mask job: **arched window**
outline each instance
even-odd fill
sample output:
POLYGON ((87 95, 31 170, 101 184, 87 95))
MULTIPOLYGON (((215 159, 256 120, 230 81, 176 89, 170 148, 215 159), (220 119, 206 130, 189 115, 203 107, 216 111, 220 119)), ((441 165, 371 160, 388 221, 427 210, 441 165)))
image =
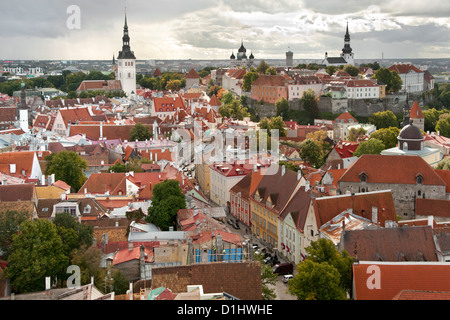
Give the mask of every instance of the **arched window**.
POLYGON ((403 150, 406 151, 408 150, 408 144, 409 143, 405 142, 403 144, 403 150))

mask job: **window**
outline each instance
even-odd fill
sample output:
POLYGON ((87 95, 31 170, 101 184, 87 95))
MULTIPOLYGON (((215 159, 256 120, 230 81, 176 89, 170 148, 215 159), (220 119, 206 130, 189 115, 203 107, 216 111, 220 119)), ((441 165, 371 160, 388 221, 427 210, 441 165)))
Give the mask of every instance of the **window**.
POLYGON ((423 184, 423 176, 419 174, 416 178, 416 183, 419 184, 423 184))
POLYGON ((367 175, 364 173, 363 172, 360 176, 361 183, 362 182, 367 182, 367 175))

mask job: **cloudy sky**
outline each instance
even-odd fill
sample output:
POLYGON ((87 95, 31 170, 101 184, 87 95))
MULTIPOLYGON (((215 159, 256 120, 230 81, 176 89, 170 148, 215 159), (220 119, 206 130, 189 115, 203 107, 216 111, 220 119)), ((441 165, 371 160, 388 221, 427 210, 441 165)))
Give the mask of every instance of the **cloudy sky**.
POLYGON ((356 59, 405 58, 450 58, 450 6, 447 0, 386 0, 375 2, 364 0, 324 0, 164 0, 14 0, 0 10, 0 59, 94 59, 109 60, 121 49, 125 6, 127 14, 132 49, 139 60, 163 59, 228 59, 232 52, 236 53, 242 39, 248 51, 252 51, 256 59, 284 59, 286 50, 294 51, 294 59, 321 59, 327 51, 329 56, 338 56, 342 48, 346 24, 350 27, 351 45, 356 59))

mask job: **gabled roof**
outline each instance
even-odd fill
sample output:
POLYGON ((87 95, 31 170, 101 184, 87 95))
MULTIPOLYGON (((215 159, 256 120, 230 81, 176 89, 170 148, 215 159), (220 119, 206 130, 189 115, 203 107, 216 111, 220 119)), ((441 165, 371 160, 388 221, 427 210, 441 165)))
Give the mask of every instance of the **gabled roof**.
POLYGON ((274 196, 276 196, 276 202, 272 209, 280 212, 287 205, 289 200, 297 188, 300 181, 298 173, 292 170, 286 169, 283 175, 283 169, 280 165, 276 173, 270 172, 269 169, 261 169, 262 178, 255 190, 250 196, 254 199, 254 195, 258 192, 261 198, 259 202, 265 204, 270 197, 275 200, 274 196), (284 186, 281 189, 280 186, 284 186))
POLYGON ((416 178, 419 173, 423 176, 423 185, 435 185, 444 186, 447 184, 424 159, 418 156, 377 155, 371 154, 364 154, 351 164, 339 180, 339 182, 361 182, 360 174, 364 171, 367 177, 367 183, 380 183, 403 184, 416 184, 416 178))
POLYGON ((20 152, 8 152, 0 153, 0 172, 16 177, 22 176, 22 178, 29 177, 32 172, 33 164, 35 157, 35 151, 22 151, 20 152), (24 172, 25 176, 21 173, 24 172), (16 166, 11 166, 13 164, 16 166))
POLYGON ((344 120, 345 123, 347 123, 350 121, 348 120, 353 120, 353 123, 358 123, 357 119, 352 116, 349 112, 342 112, 338 117, 337 116, 335 120, 344 120))
POLYGON ((436 247, 433 238, 433 231, 431 226, 405 227, 394 227, 346 231, 343 236, 343 248, 353 257, 361 260, 370 261, 390 261, 394 262, 429 261, 439 261, 436 252, 436 247))
POLYGON ((305 192, 305 187, 301 187, 296 193, 293 197, 289 203, 280 214, 280 219, 283 220, 290 214, 298 230, 302 232, 304 231, 305 224, 307 215, 311 202, 311 190, 305 192))
POLYGON ((317 225, 319 228, 326 223, 341 213, 346 210, 351 209, 353 213, 359 216, 370 220, 374 222, 373 208, 377 208, 377 223, 384 227, 386 221, 397 221, 397 218, 392 193, 389 189, 384 191, 378 191, 352 194, 348 194, 336 196, 314 198, 313 203, 317 225))
POLYGON ((200 77, 196 71, 192 68, 191 69, 187 75, 186 74, 186 79, 199 79, 200 77))
POLYGON ((417 119, 424 119, 424 116, 422 111, 417 101, 414 101, 414 102, 410 110, 410 118, 417 119))
POLYGON ((409 263, 401 262, 358 261, 360 262, 353 264, 353 268, 354 300, 391 300, 399 294, 403 290, 413 290, 443 292, 448 292, 450 287, 450 277, 443 277, 442 275, 450 273, 450 264, 443 262, 411 262, 409 263))
POLYGON ((213 94, 209 102, 210 106, 220 106, 221 104, 215 94, 213 94))
POLYGON ((78 108, 74 108, 60 109, 59 112, 64 122, 66 127, 67 127, 68 123, 73 124, 79 121, 92 121, 92 118, 89 112, 87 107, 82 107, 78 108))
POLYGON ((183 100, 181 97, 177 96, 175 97, 157 97, 153 98, 155 112, 174 112, 178 109, 176 108, 185 109, 185 105, 183 100))
POLYGON ((405 74, 411 72, 422 73, 424 72, 411 64, 395 64, 387 68, 391 71, 395 71, 400 74, 405 74))

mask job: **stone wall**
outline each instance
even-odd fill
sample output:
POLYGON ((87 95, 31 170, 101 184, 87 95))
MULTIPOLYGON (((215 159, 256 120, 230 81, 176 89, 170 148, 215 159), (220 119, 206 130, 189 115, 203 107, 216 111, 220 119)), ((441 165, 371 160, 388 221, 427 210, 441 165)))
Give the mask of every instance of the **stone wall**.
POLYGON ((391 190, 392 192, 396 214, 404 220, 415 219, 415 201, 416 197, 422 197, 428 199, 446 199, 446 187, 437 185, 407 184, 370 183, 348 182, 340 181, 338 186, 342 194, 344 194, 348 191, 354 193, 384 190, 391 190))

